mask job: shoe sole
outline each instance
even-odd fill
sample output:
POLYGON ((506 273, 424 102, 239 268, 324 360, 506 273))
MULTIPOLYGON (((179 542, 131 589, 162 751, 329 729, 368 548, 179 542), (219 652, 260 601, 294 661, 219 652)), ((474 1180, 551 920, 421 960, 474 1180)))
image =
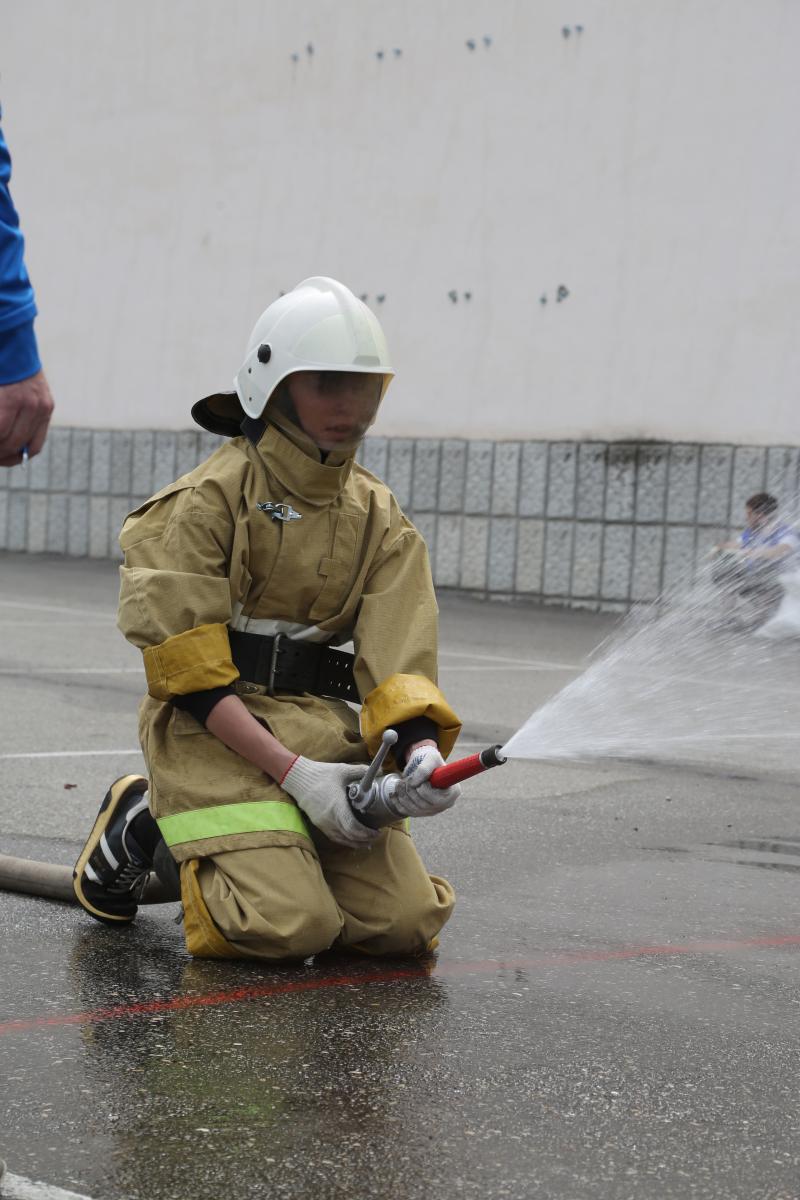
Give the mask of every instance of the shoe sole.
POLYGON ((95 919, 110 925, 130 924, 136 915, 126 916, 103 912, 96 908, 83 892, 82 885, 82 875, 91 856, 99 844, 102 836, 122 801, 128 797, 133 790, 142 793, 148 789, 148 780, 138 775, 128 775, 119 778, 112 784, 104 798, 93 827, 73 870, 73 889, 78 902, 95 919))

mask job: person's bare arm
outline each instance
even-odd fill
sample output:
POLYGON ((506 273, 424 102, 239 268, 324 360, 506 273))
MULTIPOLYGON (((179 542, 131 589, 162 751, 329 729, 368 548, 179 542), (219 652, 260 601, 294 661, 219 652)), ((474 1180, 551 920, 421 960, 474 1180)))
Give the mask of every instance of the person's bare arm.
POLYGON ((271 733, 254 718, 237 695, 228 695, 219 701, 211 711, 206 721, 206 728, 231 749, 256 766, 273 779, 281 781, 297 756, 283 746, 271 733))
POLYGON ((45 440, 53 408, 53 400, 44 373, 40 371, 25 380, 0 386, 0 466, 9 467, 22 462, 22 448, 26 447, 29 458, 40 452, 45 440))
MULTIPOLYGON (((273 778, 280 782, 296 756, 284 746, 252 716, 238 696, 225 696, 214 706, 206 721, 206 728, 230 748, 273 778)), ((408 757, 418 748, 426 746, 438 747, 433 739, 424 739, 411 745, 408 750, 408 757)))
POLYGON ((261 769, 267 775, 278 782, 304 812, 314 826, 332 841, 351 848, 367 846, 379 836, 379 832, 362 824, 353 812, 347 797, 347 786, 361 777, 366 769, 365 765, 318 762, 292 753, 252 716, 237 695, 228 695, 219 700, 206 719, 206 728, 231 749, 261 769))
POLYGON ((764 547, 752 550, 748 554, 749 558, 761 560, 774 560, 783 558, 792 553, 793 547, 786 543, 782 543, 774 547, 764 547))
POLYGON ((419 748, 429 746, 438 749, 438 745, 436 741, 432 739, 425 739, 413 743, 408 748, 406 754, 406 761, 410 758, 414 751, 419 748))

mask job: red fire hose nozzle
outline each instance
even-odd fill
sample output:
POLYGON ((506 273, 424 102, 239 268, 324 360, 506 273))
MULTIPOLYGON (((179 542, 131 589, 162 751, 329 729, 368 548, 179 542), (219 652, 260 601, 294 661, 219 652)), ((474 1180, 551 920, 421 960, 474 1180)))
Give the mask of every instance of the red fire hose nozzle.
POLYGON ((436 768, 431 774, 429 782, 436 788, 446 788, 492 768, 504 764, 507 760, 501 751, 501 746, 497 744, 478 753, 436 768))

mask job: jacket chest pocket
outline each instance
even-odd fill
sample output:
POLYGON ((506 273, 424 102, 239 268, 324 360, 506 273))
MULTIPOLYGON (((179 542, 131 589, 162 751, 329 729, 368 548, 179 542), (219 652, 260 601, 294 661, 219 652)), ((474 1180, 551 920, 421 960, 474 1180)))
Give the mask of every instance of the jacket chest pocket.
POLYGON ((335 531, 330 555, 322 558, 317 571, 324 579, 323 585, 309 611, 309 618, 314 621, 324 620, 335 615, 343 608, 355 574, 361 524, 361 517, 339 513, 337 517, 335 531))

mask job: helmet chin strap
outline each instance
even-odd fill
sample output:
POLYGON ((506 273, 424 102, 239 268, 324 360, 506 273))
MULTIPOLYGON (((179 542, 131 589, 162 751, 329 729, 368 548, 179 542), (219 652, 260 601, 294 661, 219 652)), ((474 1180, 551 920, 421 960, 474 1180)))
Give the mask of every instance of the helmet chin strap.
POLYGON ((300 426, 297 412, 286 385, 286 380, 282 380, 269 397, 265 406, 265 413, 269 414, 270 410, 277 411, 286 417, 299 428, 300 426))

